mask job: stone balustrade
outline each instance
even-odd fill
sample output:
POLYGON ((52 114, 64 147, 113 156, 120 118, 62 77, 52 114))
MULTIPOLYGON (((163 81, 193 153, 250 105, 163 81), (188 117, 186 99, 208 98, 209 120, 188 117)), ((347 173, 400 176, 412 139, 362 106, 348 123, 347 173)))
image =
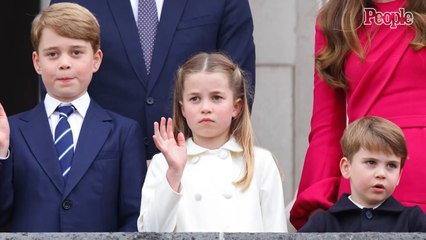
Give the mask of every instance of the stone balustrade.
POLYGON ((48 239, 57 240, 136 240, 140 239, 147 240, 177 239, 182 240, 312 240, 316 239, 335 240, 339 239, 356 240, 397 240, 404 239, 413 240, 426 239, 426 233, 379 233, 375 232, 365 233, 121 233, 116 232, 112 233, 0 233, 0 239, 15 240, 43 240, 48 239))

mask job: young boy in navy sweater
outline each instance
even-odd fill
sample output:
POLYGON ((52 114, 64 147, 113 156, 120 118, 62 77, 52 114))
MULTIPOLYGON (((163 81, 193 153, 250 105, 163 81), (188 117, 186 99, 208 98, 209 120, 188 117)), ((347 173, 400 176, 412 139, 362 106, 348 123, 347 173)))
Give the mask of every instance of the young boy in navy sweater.
POLYGON ((368 116, 352 122, 345 131, 342 137, 341 142, 343 157, 340 162, 340 168, 342 176, 350 180, 351 194, 343 194, 337 202, 328 210, 314 214, 298 232, 367 232, 371 231, 378 232, 426 232, 426 216, 418 206, 406 207, 391 196, 399 182, 404 164, 407 158, 407 146, 402 130, 389 120, 377 117, 368 116))

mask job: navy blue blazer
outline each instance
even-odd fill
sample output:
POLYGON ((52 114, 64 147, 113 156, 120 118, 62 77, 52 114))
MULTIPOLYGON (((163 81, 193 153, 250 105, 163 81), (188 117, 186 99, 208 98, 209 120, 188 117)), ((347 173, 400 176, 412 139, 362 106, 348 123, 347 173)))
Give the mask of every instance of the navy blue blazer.
MULTIPOLYGON (((164 0, 153 56, 150 76, 147 75, 137 29, 129 0, 69 0, 80 4, 88 8, 97 18, 101 26, 101 46, 104 56, 101 67, 95 75, 88 90, 91 96, 102 106, 113 111, 137 120, 143 128, 144 139, 147 149, 147 158, 151 159, 152 155, 158 152, 152 140, 154 121, 160 121, 161 116, 172 117, 172 96, 177 68, 191 56, 201 51, 209 52, 218 50, 222 50, 232 57, 249 75, 250 86, 254 95, 255 83, 255 48, 253 38, 253 25, 251 12, 248 0, 164 0)), ((51 4, 64 1, 68 0, 52 0, 51 4)))
POLYGON ((343 194, 337 202, 328 210, 323 212, 319 212, 312 216, 304 226, 298 232, 426 232, 426 216, 418 206, 408 207, 404 206, 391 196, 376 209, 367 208, 361 209, 351 202, 348 198, 349 194, 343 194))
POLYGON ((82 126, 75 152, 71 170, 66 185, 64 183, 45 109, 44 102, 40 103, 33 109, 10 117, 9 121, 11 130, 11 156, 0 163, 0 227, 4 230, 14 232, 101 232, 119 231, 128 232, 137 231, 136 224, 140 209, 141 191, 146 172, 146 165, 141 132, 139 124, 135 121, 103 109, 92 100, 89 107, 82 126))

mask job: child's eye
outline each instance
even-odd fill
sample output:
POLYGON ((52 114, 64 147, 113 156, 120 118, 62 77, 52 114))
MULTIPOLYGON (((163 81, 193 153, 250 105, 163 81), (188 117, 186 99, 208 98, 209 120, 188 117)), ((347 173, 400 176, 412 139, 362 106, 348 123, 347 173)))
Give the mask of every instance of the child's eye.
POLYGON ((221 96, 217 95, 216 95, 211 98, 215 101, 221 100, 223 98, 221 96))
POLYGON ((394 169, 398 168, 398 165, 393 163, 389 163, 387 166, 390 168, 394 169))
POLYGON ((47 51, 46 56, 50 57, 54 57, 58 55, 57 54, 56 52, 48 52, 47 51))
POLYGON ((81 54, 82 52, 79 50, 74 50, 72 53, 72 54, 77 56, 81 54))
POLYGON ((365 163, 368 165, 374 165, 377 163, 373 160, 367 160, 365 163))
POLYGON ((194 96, 190 98, 189 101, 194 102, 198 101, 200 98, 198 96, 194 96))

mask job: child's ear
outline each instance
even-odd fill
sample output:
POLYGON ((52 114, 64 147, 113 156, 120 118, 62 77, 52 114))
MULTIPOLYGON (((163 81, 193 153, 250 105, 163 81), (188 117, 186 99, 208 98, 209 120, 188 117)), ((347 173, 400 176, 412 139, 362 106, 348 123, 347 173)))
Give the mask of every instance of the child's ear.
POLYGON ((398 181, 396 185, 399 185, 400 179, 402 175, 403 169, 401 169, 399 176, 398 181))
POLYGON ((234 101, 233 111, 232 116, 234 118, 240 114, 243 104, 243 102, 241 98, 238 98, 238 99, 234 101))
POLYGON ((344 178, 349 179, 350 177, 350 162, 348 158, 344 157, 340 160, 340 169, 341 173, 344 178))
POLYGON ((39 57, 37 52, 35 51, 33 51, 32 55, 32 59, 34 68, 37 73, 37 74, 41 75, 41 68, 39 62, 39 57))
POLYGON ((94 53, 93 66, 93 71, 94 73, 97 72, 101 64, 103 56, 103 52, 99 49, 94 53))
POLYGON ((180 109, 183 116, 183 117, 187 118, 186 117, 183 105, 182 101, 179 101, 180 109))

